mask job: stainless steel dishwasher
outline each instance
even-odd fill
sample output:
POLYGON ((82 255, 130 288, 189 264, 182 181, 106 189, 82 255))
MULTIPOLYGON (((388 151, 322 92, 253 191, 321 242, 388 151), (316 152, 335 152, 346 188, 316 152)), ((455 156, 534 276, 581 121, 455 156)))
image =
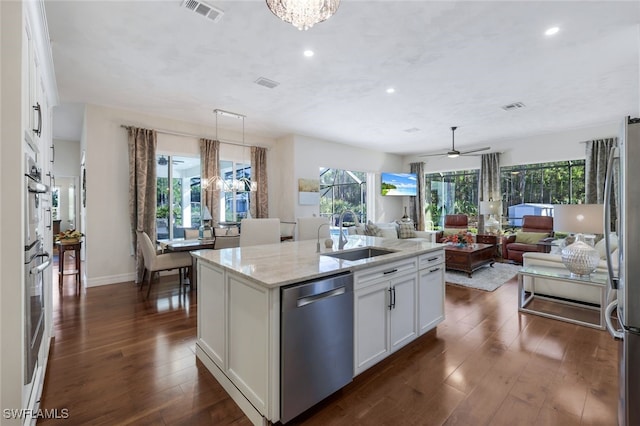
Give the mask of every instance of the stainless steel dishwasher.
POLYGON ((353 274, 347 273, 309 282, 300 283, 281 288, 281 350, 280 381, 281 403, 280 421, 284 424, 353 380, 353 274))

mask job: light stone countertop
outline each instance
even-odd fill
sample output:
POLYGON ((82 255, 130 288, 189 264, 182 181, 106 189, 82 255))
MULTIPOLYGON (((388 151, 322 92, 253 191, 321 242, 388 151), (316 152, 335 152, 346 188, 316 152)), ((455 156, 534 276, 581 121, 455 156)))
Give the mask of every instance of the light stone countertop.
POLYGON ((354 271, 442 249, 444 244, 396 239, 392 239, 355 235, 350 235, 345 250, 361 247, 377 247, 397 251, 393 253, 354 261, 344 260, 320 255, 339 251, 337 237, 333 237, 333 249, 325 248, 324 239, 321 239, 321 254, 316 253, 316 239, 218 250, 198 250, 190 253, 200 261, 204 261, 238 273, 254 282, 269 288, 273 288, 330 275, 341 272, 354 271))

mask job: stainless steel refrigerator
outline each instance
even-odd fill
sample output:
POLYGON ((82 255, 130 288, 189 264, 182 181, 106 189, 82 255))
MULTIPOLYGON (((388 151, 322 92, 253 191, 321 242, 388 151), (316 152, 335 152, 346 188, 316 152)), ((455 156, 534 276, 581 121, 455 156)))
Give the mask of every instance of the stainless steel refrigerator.
POLYGON ((618 425, 640 425, 640 120, 627 117, 624 121, 618 143, 618 147, 613 149, 607 169, 607 183, 605 187, 605 235, 609 235, 616 228, 619 241, 618 257, 614 260, 610 255, 608 259, 610 288, 617 291, 610 294, 618 297, 608 305, 606 312, 607 328, 614 338, 621 340, 619 355, 620 392, 618 412, 618 425), (616 217, 611 217, 611 204, 615 202, 617 197, 616 217), (617 313, 618 325, 614 325, 611 316, 615 309, 617 313), (617 272, 612 268, 616 262, 619 266, 617 272), (618 177, 617 189, 614 183, 616 173, 618 177), (617 193, 613 201, 611 195, 612 191, 617 193))

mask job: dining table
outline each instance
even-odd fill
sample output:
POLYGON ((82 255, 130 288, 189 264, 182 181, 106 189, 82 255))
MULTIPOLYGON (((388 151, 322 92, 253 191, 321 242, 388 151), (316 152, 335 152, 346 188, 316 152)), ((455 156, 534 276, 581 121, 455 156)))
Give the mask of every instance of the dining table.
MULTIPOLYGON (((200 250, 207 249, 213 249, 215 239, 176 239, 174 240, 158 240, 158 243, 164 252, 179 252, 200 250)), ((190 284, 192 290, 197 288, 196 258, 192 258, 192 265, 189 277, 186 277, 184 282, 190 284)))

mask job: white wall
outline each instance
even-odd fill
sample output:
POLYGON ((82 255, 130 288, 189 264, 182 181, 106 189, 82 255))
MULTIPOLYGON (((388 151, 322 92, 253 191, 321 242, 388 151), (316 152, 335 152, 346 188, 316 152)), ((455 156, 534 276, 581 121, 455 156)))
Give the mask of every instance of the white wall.
POLYGON ((305 178, 318 179, 319 167, 324 167, 375 173, 373 194, 374 206, 368 204, 368 216, 370 220, 382 222, 396 220, 402 216, 403 212, 402 208, 404 197, 381 197, 380 192, 380 172, 384 171, 395 172, 409 171, 408 166, 403 168, 401 156, 364 149, 328 141, 320 140, 304 136, 294 135, 293 144, 288 140, 284 142, 287 147, 286 157, 277 158, 278 171, 287 177, 279 179, 284 185, 281 189, 281 198, 288 200, 287 207, 293 202, 294 218, 301 217, 308 217, 319 214, 319 206, 299 205, 298 200, 298 178, 305 178), (290 157, 293 149, 293 158, 290 157))
MULTIPOLYGON (((81 143, 86 152, 85 156, 87 176, 87 199, 85 232, 86 264, 86 281, 87 287, 134 280, 135 271, 130 234, 129 207, 129 194, 128 138, 126 130, 120 125, 131 125, 148 128, 162 129, 215 138, 215 128, 128 111, 93 105, 86 105, 85 132, 81 143)), ((158 134, 158 150, 163 150, 176 155, 199 155, 198 138, 158 134)), ((221 148, 221 159, 242 160, 242 147, 222 143, 221 148)), ((263 146, 269 148, 268 157, 275 141, 255 135, 246 134, 245 139, 247 146, 253 145, 263 146)), ((241 141, 243 135, 233 130, 217 129, 221 140, 241 141)), ((248 147, 244 159, 249 160, 248 147)), ((216 123, 212 113, 212 124, 216 123)))
MULTIPOLYGON (((550 134, 546 134, 510 140, 487 142, 483 144, 492 148, 490 152, 501 152, 501 166, 581 159, 585 159, 585 145, 581 142, 594 139, 618 136, 623 117, 621 117, 620 122, 604 124, 595 126, 550 134)), ((409 156, 404 158, 404 163, 408 166, 409 162, 424 161, 426 173, 429 173, 480 168, 481 157, 477 156, 460 157, 452 159, 446 157, 423 157, 409 156)))
POLYGON ((72 141, 68 140, 54 139, 53 142, 55 155, 53 167, 54 176, 64 176, 68 177, 75 176, 80 176, 81 153, 80 145, 80 141, 72 141))

